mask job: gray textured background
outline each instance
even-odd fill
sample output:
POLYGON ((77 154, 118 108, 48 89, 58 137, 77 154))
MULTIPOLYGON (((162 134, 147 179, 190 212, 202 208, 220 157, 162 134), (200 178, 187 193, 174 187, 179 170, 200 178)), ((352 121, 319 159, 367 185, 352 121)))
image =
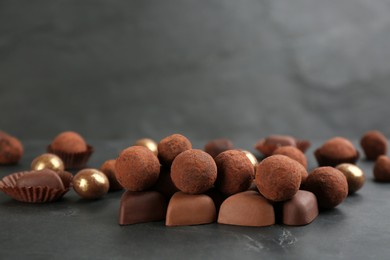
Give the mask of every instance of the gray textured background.
POLYGON ((243 138, 254 141, 270 133, 284 133, 307 138, 326 138, 336 135, 357 138, 367 129, 378 129, 390 136, 390 125, 387 121, 390 92, 390 1, 386 0, 224 0, 190 1, 182 0, 152 1, 118 1, 32 1, 0 0, 0 128, 23 139, 51 139, 60 131, 72 129, 94 139, 134 138, 148 136, 158 139, 174 132, 180 132, 192 138, 206 139, 224 136, 236 140, 243 138))

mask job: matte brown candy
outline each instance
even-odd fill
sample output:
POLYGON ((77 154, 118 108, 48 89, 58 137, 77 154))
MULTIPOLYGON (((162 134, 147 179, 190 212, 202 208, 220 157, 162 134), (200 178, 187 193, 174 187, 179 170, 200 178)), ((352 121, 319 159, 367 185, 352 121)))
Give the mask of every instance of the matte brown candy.
POLYGON ((334 167, 342 163, 350 163, 355 164, 359 157, 359 153, 354 146, 351 141, 345 138, 341 137, 335 137, 328 140, 319 148, 315 150, 314 154, 318 162, 319 166, 330 166, 334 167))
POLYGON ((299 190, 294 196, 291 200, 284 202, 283 207, 283 224, 287 225, 296 226, 305 225, 310 223, 317 217, 319 212, 318 207, 316 196, 312 193, 307 191, 299 190))
POLYGON ((213 201, 209 196, 202 194, 198 195, 194 195, 186 194, 182 192, 176 192, 172 197, 168 205, 167 213, 166 218, 166 226, 180 226, 193 225, 206 224, 211 223, 216 221, 216 208, 213 201))
POLYGON ((20 188, 25 187, 46 187, 54 189, 58 189, 62 190, 64 189, 64 185, 59 175, 55 172, 51 170, 47 169, 43 169, 43 170, 36 171, 32 171, 21 176, 16 182, 16 186, 20 188))
POLYGON ((167 205, 164 196, 158 192, 154 191, 146 191, 140 192, 126 191, 121 197, 119 217, 119 225, 126 225, 156 221, 160 221, 165 218, 167 205))
POLYGON ((254 227, 269 226, 275 224, 275 215, 274 210, 272 204, 268 201, 256 191, 245 191, 231 196, 224 201, 221 206, 219 213, 218 219, 218 223, 223 224, 235 225, 242 226, 256 226, 254 227))
POLYGON ((179 191, 179 190, 174 184, 171 177, 170 169, 171 168, 162 166, 160 170, 160 174, 158 179, 156 183, 153 187, 153 191, 154 190, 161 192, 166 198, 170 199, 173 195, 175 193, 179 191))

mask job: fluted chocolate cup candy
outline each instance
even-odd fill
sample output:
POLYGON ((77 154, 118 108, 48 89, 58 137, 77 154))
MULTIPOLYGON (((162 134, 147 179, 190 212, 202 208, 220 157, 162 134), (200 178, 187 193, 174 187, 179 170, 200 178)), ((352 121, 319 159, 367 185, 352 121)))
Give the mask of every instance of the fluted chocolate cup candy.
POLYGON ((226 195, 230 195, 247 190, 251 184, 254 177, 254 169, 252 164, 244 152, 237 150, 229 150, 219 154, 215 159, 216 164, 218 173, 217 178, 215 185, 220 191, 226 195))
POLYGON ((40 170, 32 171, 28 173, 21 176, 16 182, 16 186, 20 188, 27 187, 48 187, 48 188, 61 190, 65 189, 64 185, 59 175, 55 172, 49 169, 44 169, 40 170))
POLYGON ((191 194, 198 194, 203 193, 210 189, 214 184, 216 180, 217 176, 217 167, 213 158, 207 153, 201 150, 193 149, 183 152, 176 157, 172 164, 171 171, 171 177, 173 182, 178 189, 186 193, 191 194))
POLYGON ((345 176, 347 178, 348 186, 348 194, 352 194, 358 190, 364 185, 365 181, 365 175, 363 171, 357 166, 353 164, 344 163, 337 166, 336 169, 340 170, 345 176))
POLYGON ((74 177, 72 183, 73 183, 73 187, 77 194, 81 197, 87 199, 97 199, 102 197, 108 192, 109 188, 109 181, 105 174, 100 171, 96 169, 85 169, 78 172, 74 177))
POLYGON ((348 185, 347 180, 343 173, 337 169, 332 167, 320 167, 313 170, 309 175, 304 184, 303 189, 311 192, 315 194, 317 198, 319 207, 328 209, 333 208, 340 204, 347 197, 348 193, 348 185))
POLYGON ((335 137, 327 141, 319 148, 315 152, 315 156, 320 167, 321 166, 330 166, 334 167, 342 163, 354 163, 358 160, 359 156, 358 152, 354 146, 348 139, 340 137, 335 137))
POLYGON ((192 149, 192 145, 190 141, 184 136, 179 134, 173 134, 161 140, 158 145, 158 157, 162 165, 170 166, 175 158, 176 158, 176 156, 185 151, 192 149))
POLYGON ((375 180, 379 182, 390 182, 390 158, 384 155, 382 155, 376 160, 373 172, 375 180))
POLYGON ((375 160, 380 156, 382 155, 386 155, 387 151, 387 139, 381 132, 373 130, 375 131, 369 131, 365 133, 361 139, 360 144, 363 149, 366 156, 367 160, 375 160))
POLYGON ((299 189, 301 182, 301 176, 305 174, 306 170, 300 163, 284 155, 273 155, 268 157, 259 163, 256 170, 256 176, 255 181, 259 191, 265 198, 275 202, 289 200, 294 196, 299 189))
POLYGON ((122 151, 119 156, 116 160, 115 167, 115 174, 118 181, 125 189, 132 191, 142 191, 147 189, 151 187, 155 184, 158 179, 160 171, 160 164, 157 157, 148 149, 144 147, 140 146, 132 146, 122 151))

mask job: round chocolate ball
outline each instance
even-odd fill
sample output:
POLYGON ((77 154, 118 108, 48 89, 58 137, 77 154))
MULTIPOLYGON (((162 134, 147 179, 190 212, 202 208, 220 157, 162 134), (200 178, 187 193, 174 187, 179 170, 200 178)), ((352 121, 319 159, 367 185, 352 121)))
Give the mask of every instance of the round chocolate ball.
POLYGON ((31 165, 31 169, 34 170, 50 169, 57 172, 62 171, 64 171, 64 164, 61 158, 54 154, 46 153, 37 157, 32 161, 31 165))
POLYGON ((161 140, 158 145, 158 157, 160 160, 161 164, 169 166, 170 165, 171 165, 176 156, 185 151, 188 150, 192 149, 192 145, 190 141, 184 136, 179 134, 173 134, 161 140))
POLYGON ((335 137, 327 141, 319 148, 315 152, 315 156, 320 167, 321 166, 330 166, 334 167, 342 163, 354 163, 358 160, 359 156, 358 152, 354 146, 348 139, 340 137, 335 137))
POLYGON ((346 178, 344 174, 339 170, 335 168, 331 167, 320 167, 313 170, 309 175, 304 184, 303 189, 311 192, 315 194, 317 198, 319 207, 328 209, 333 208, 340 204, 348 195, 348 183, 346 178))
POLYGON ((108 192, 109 188, 109 181, 104 173, 96 169, 83 169, 76 174, 73 179, 72 184, 73 182, 73 187, 77 194, 81 197, 87 199, 97 199, 102 197, 108 192))
POLYGON ((289 200, 294 196, 299 189, 302 176, 306 170, 300 163, 284 155, 273 155, 266 158, 257 165, 255 181, 259 191, 265 198, 275 202, 289 200))
POLYGON ((375 180, 379 182, 390 182, 390 158, 384 155, 380 155, 382 156, 379 156, 375 163, 373 172, 375 180))
POLYGON ((223 139, 218 139, 212 140, 207 143, 204 148, 204 151, 208 153, 214 158, 220 154, 221 153, 225 151, 233 149, 233 145, 231 141, 229 139, 225 139, 221 138, 223 139))
POLYGON ((143 138, 138 140, 137 140, 134 145, 137 146, 143 146, 147 148, 152 151, 156 156, 158 153, 157 143, 153 140, 148 138, 143 138))
POLYGON ((0 164, 6 165, 10 164, 14 164, 18 163, 22 156, 24 151, 21 142, 16 138, 2 131, 0 131, 0 164))
POLYGON ((307 159, 305 155, 302 151, 295 147, 291 146, 284 146, 276 149, 273 154, 275 155, 279 154, 280 155, 284 155, 294 160, 295 160, 301 164, 306 168, 307 168, 307 159))
POLYGON ((340 170, 343 173, 347 179, 348 185, 348 194, 352 194, 358 190, 364 185, 365 181, 365 175, 363 171, 357 166, 353 164, 345 163, 344 163, 337 166, 336 169, 340 170))
POLYGON ((191 194, 200 194, 205 192, 213 186, 216 180, 217 176, 217 167, 213 158, 207 153, 201 150, 196 149, 192 149, 181 153, 175 159, 172 164, 171 171, 171 177, 173 182, 178 189, 186 193, 191 194))
POLYGON ((54 150, 61 151, 67 153, 81 153, 86 151, 87 149, 87 145, 85 141, 82 136, 75 132, 69 131, 65 132, 63 132, 56 136, 52 142, 50 147, 54 150))
POLYGON ((115 167, 115 174, 118 181, 125 189, 132 191, 142 191, 147 189, 153 186, 156 182, 159 176, 160 170, 160 164, 156 156, 147 148, 140 146, 132 146, 122 151, 119 156, 116 160, 115 167))
POLYGON ((108 179, 109 181, 110 190, 114 191, 115 190, 119 190, 123 189, 123 188, 117 180, 116 178, 115 171, 115 166, 116 160, 114 159, 110 160, 108 160, 103 163, 100 168, 100 171, 104 173, 108 179))
POLYGON ((215 185, 220 191, 226 195, 232 195, 239 192, 245 191, 249 188, 254 177, 254 168, 251 162, 248 158, 244 152, 237 150, 229 150, 219 154, 215 159, 217 167, 217 179, 215 185))
POLYGON ((381 132, 373 130, 375 131, 369 131, 365 133, 361 139, 360 143, 362 148, 363 148, 367 160, 375 160, 381 155, 385 155, 387 152, 387 139, 381 132))

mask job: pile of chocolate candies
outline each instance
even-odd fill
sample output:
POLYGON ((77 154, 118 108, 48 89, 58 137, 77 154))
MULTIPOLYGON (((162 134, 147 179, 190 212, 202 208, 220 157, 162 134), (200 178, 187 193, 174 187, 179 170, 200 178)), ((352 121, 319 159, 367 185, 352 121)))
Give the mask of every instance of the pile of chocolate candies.
MULTIPOLYGON (((119 213, 119 225, 125 225, 165 220, 165 226, 197 225, 216 222, 223 224, 260 227, 272 225, 276 222, 294 226, 310 224, 318 215, 320 209, 331 209, 343 202, 347 195, 355 192, 361 188, 365 181, 365 175, 361 169, 354 165, 359 158, 359 152, 349 140, 341 137, 335 137, 325 142, 314 154, 320 166, 307 174, 307 158, 304 153, 310 145, 308 141, 296 139, 290 136, 272 135, 259 141, 255 147, 265 156, 259 164, 254 155, 247 151, 234 148, 232 142, 226 139, 212 140, 205 145, 204 150, 192 149, 192 144, 185 136, 178 134, 171 135, 161 140, 158 144, 150 139, 140 139, 132 146, 122 151, 116 159, 105 161, 100 169, 83 169, 94 150, 80 135, 74 132, 63 132, 57 136, 47 148, 48 153, 39 156, 32 161, 31 170, 11 174, 0 180, 0 190, 17 200, 34 203, 50 202, 59 199, 72 187, 84 199, 99 199, 110 190, 126 189, 121 198, 119 213), (82 169, 74 176, 64 169, 82 169)), ((390 160, 387 156, 387 139, 378 131, 368 131, 361 139, 360 143, 368 160, 376 160, 374 168, 374 176, 377 181, 390 182, 390 160)), ((17 139, 0 131, 0 164, 13 164, 19 161, 23 153, 23 147, 17 139)))

